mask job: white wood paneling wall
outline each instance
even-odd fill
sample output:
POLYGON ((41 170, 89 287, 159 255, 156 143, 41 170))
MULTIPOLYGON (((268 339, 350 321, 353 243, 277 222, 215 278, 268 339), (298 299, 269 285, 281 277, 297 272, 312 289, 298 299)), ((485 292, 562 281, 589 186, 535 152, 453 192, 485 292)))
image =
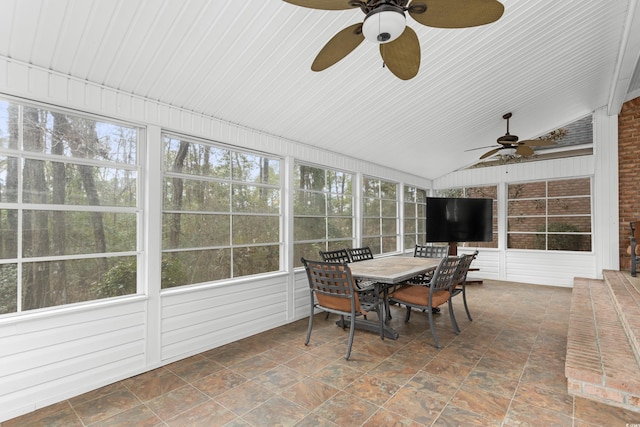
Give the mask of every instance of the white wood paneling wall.
MULTIPOLYGON (((143 246, 145 271, 141 273, 145 295, 64 307, 0 319, 0 421, 13 417, 176 360, 307 316, 309 310, 308 289, 304 272, 293 270, 289 251, 293 236, 285 235, 285 269, 284 273, 207 286, 159 291, 160 242, 159 151, 161 130, 165 129, 285 157, 286 193, 290 191, 292 159, 296 159, 427 188, 433 183, 429 180, 281 138, 73 78, 6 58, 0 58, 0 94, 136 123, 147 129, 147 161, 156 168, 145 171, 145 236, 143 246)), ((552 257, 524 252, 506 253, 503 249, 482 250, 477 261, 481 277, 568 286, 571 275, 597 276, 597 265, 612 265, 611 254, 613 239, 596 245, 592 254, 556 254, 552 257), (566 272, 551 268, 551 264, 564 267, 566 272)), ((438 188, 454 187, 586 175, 595 176, 595 191, 611 191, 608 176, 616 176, 612 159, 601 162, 589 157, 462 171, 447 175, 436 182, 438 188)), ((596 206, 594 236, 618 235, 607 215, 617 210, 616 194, 593 196, 598 203, 608 203, 606 210, 596 206)), ((613 119, 595 114, 605 127, 602 132, 595 132, 605 148, 614 143, 613 119)), ((284 198, 285 232, 291 227, 291 210, 284 198)))
POLYGON ((31 314, 2 320, 0 324, 0 420, 5 420, 122 379, 124 373, 143 372, 147 366, 145 352, 147 297, 138 296, 87 305, 78 304, 54 311, 31 314))

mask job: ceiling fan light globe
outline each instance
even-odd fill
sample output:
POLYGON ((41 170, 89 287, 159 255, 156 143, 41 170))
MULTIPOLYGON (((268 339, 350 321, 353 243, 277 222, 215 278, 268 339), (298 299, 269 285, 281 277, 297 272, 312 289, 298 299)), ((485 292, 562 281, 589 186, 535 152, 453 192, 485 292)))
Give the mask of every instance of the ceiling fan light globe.
POLYGON ((404 32, 406 25, 406 18, 402 10, 391 5, 382 5, 372 11, 366 16, 362 26, 362 31, 366 39, 378 44, 388 43, 398 38, 404 32))

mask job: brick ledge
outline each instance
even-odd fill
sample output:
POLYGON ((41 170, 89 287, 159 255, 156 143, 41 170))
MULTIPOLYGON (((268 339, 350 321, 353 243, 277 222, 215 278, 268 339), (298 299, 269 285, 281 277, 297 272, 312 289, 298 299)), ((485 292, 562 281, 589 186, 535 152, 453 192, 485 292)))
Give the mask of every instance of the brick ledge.
POLYGON ((603 280, 576 278, 573 287, 567 343, 567 351, 565 367, 569 394, 593 400, 634 411, 640 412, 640 367, 617 311, 607 283, 603 280))

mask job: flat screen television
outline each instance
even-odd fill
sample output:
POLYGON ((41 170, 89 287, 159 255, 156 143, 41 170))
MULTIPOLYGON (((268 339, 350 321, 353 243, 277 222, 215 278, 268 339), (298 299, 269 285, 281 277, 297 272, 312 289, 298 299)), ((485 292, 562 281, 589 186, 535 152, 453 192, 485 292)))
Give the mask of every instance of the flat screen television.
POLYGON ((450 198, 428 197, 426 203, 426 242, 483 242, 492 241, 493 215, 493 200, 480 198, 450 198))

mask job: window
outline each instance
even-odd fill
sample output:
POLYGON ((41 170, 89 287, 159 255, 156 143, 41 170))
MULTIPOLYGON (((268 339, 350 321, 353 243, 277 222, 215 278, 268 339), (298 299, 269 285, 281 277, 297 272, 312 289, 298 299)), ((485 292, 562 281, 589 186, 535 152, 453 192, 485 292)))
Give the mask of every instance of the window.
POLYGON ((137 279, 139 195, 139 150, 140 130, 134 127, 7 101, 0 101, 0 314, 11 313, 137 293, 137 279))
POLYGON ((318 251, 334 250, 353 246, 354 236, 353 198, 352 194, 353 174, 330 169, 325 169, 302 164, 294 164, 294 266, 301 266, 300 258, 319 259, 318 251))
POLYGON ((498 217, 497 186, 493 185, 494 186, 487 186, 469 187, 436 191, 435 197, 454 197, 477 198, 487 198, 493 200, 492 209, 493 213, 492 236, 492 242, 463 242, 458 245, 462 247, 491 248, 498 248, 498 217))
POLYGON ((426 190, 411 186, 404 186, 404 249, 414 249, 416 244, 424 244, 426 240, 426 190))
POLYGON ((369 246, 374 254, 394 252, 398 251, 398 241, 399 237, 398 228, 398 204, 397 183, 386 181, 365 176, 363 179, 363 207, 362 246, 369 246))
POLYGON ((591 182, 589 177, 583 178, 533 182, 508 185, 508 248, 523 249, 533 249, 555 251, 591 251, 591 182))
POLYGON ((162 267, 162 288, 220 280, 281 270, 281 196, 280 159, 216 146, 210 143, 163 133, 163 208, 162 231, 163 248, 162 267))

